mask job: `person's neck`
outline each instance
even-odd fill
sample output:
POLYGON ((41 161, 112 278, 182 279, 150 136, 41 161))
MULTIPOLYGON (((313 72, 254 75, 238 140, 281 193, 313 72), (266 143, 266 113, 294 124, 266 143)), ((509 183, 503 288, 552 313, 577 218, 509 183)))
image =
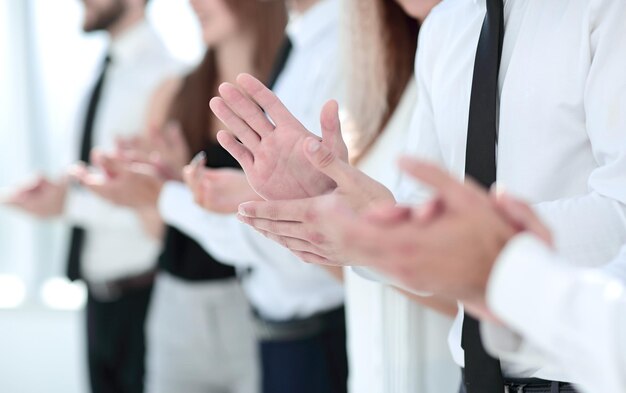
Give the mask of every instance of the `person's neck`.
POLYGON ((254 64, 252 56, 254 43, 252 37, 244 36, 240 36, 221 43, 215 47, 216 55, 216 64, 220 81, 234 83, 237 77, 240 73, 250 73, 254 74, 257 70, 254 69, 254 64))
POLYGON ((309 10, 311 8, 322 0, 288 0, 287 4, 290 10, 290 11, 294 12, 298 14, 302 14, 309 10))
POLYGON ((135 10, 130 10, 127 12, 117 21, 108 28, 107 31, 112 41, 114 41, 126 32, 137 25, 143 21, 145 17, 145 13, 143 9, 139 9, 135 10))

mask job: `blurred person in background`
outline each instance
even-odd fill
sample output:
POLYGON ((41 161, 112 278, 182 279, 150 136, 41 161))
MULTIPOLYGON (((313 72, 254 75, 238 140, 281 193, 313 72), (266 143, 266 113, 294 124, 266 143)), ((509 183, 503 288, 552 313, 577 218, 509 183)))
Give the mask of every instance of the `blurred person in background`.
MULTIPOLYGON (((87 312, 87 343, 90 383, 93 392, 139 393, 144 391, 144 323, 151 295, 160 242, 151 237, 148 230, 154 220, 150 212, 133 210, 113 205, 82 187, 70 182, 64 174, 57 179, 40 178, 33 184, 15 191, 7 203, 17 208, 41 218, 61 218, 72 226, 72 231, 67 273, 69 280, 84 279, 88 289, 87 312)), ((145 18, 146 0, 84 0, 83 30, 87 32, 106 31, 111 40, 94 86, 86 99, 81 136, 77 136, 79 159, 88 163, 91 147, 109 148, 114 146, 116 138, 133 134, 144 128, 149 100, 156 87, 165 79, 180 69, 145 18)))
MULTIPOLYGON (((259 361, 250 308, 238 280, 235 268, 221 263, 183 232, 172 226, 164 215, 166 225, 164 250, 159 262, 159 270, 147 324, 148 341, 146 391, 153 393, 188 392, 211 392, 254 393, 259 391, 259 361)), ((264 80, 269 78, 276 56, 284 39, 284 31, 287 21, 287 12, 283 1, 231 0, 192 0, 191 4, 202 27, 203 39, 208 48, 200 64, 184 77, 166 81, 155 93, 150 110, 150 126, 142 137, 121 141, 119 155, 133 158, 137 170, 150 169, 138 161, 155 158, 162 164, 156 165, 174 179, 181 177, 182 167, 195 155, 201 152, 208 166, 214 168, 238 168, 237 162, 217 143, 216 134, 223 126, 207 108, 208 100, 215 95, 220 82, 232 80, 241 72, 249 72, 264 80)), ((123 174, 118 174, 115 166, 108 166, 108 155, 94 152, 94 164, 103 166, 110 180, 85 173, 77 175, 89 184, 91 179, 108 182, 108 194, 101 194, 115 202, 126 195, 147 195, 142 190, 149 175, 126 185, 123 174)), ((136 210, 149 209, 157 214, 156 195, 149 203, 131 204, 136 210)), ((174 206, 170 214, 177 214, 174 206)))
MULTIPOLYGON (((369 0, 346 0, 345 5, 346 29, 344 80, 347 85, 343 133, 345 137, 351 163, 392 190, 396 190, 401 177, 394 160, 389 160, 404 151, 411 129, 410 124, 417 101, 417 89, 414 76, 414 63, 420 25, 439 0, 423 0, 412 6, 405 1, 369 0)), ((344 273, 345 281, 351 392, 390 393, 420 393, 454 391, 459 384, 459 372, 450 355, 447 344, 447 337, 457 305, 404 293, 395 287, 365 278, 351 268, 345 268, 344 273), (425 303, 433 309, 415 303, 425 303)))
MULTIPOLYGON (((162 176, 148 175, 118 156, 109 156, 102 160, 102 165, 118 172, 118 176, 102 180, 86 177, 82 181, 97 192, 121 204, 137 206, 157 204, 165 221, 191 236, 220 261, 248 270, 242 277, 243 287, 254 309, 256 329, 259 334, 262 367, 263 391, 269 393, 291 393, 346 392, 347 378, 345 323, 342 285, 330 273, 319 267, 303 264, 287 250, 262 237, 237 221, 233 213, 240 202, 260 198, 249 186, 242 172, 229 169, 205 169, 194 159, 194 173, 213 174, 218 179, 228 178, 237 185, 231 189, 220 191, 217 179, 215 194, 221 196, 220 206, 213 206, 219 213, 206 211, 195 205, 191 191, 176 181, 164 181, 162 176)), ((307 125, 316 130, 319 125, 319 109, 325 101, 338 95, 339 0, 302 1, 287 1, 292 15, 287 31, 288 36, 269 83, 307 125)), ((156 167, 169 166, 157 160, 156 167)), ((162 143, 171 147, 173 143, 162 143)))

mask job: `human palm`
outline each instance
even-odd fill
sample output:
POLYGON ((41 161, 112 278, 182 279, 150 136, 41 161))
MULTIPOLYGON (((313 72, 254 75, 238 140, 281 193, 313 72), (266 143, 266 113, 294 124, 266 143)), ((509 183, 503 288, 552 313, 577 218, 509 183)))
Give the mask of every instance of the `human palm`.
MULTIPOLYGON (((210 107, 219 119, 228 127, 229 131, 220 131, 217 136, 220 143, 240 164, 245 172, 250 184, 259 195, 267 200, 292 199, 316 196, 333 190, 336 186, 333 180, 315 168, 304 154, 305 139, 316 136, 306 129, 287 109, 277 97, 258 80, 247 74, 242 74, 237 79, 238 87, 227 83, 220 86, 220 96, 211 100, 210 107)), ((321 115, 322 135, 322 144, 343 159, 347 160, 347 149, 341 137, 337 103, 331 100, 324 108, 321 115)))

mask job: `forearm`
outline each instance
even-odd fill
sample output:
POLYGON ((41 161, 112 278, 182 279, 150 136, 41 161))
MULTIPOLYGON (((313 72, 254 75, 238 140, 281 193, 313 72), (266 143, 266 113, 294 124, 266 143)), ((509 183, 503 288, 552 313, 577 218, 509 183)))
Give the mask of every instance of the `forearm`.
POLYGON ((195 204, 191 191, 185 186, 180 183, 168 182, 163 188, 159 201, 159 210, 164 220, 170 225, 174 226, 196 240, 205 250, 222 262, 236 266, 246 266, 276 260, 290 260, 296 258, 288 250, 264 237, 249 227, 239 222, 234 215, 225 215, 208 212, 195 204))

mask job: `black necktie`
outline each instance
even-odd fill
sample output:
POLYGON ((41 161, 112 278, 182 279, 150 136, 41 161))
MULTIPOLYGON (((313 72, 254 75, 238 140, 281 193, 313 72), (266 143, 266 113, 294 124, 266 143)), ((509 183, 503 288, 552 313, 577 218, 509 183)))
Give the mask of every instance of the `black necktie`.
MULTIPOLYGON (((107 71, 111 62, 111 58, 107 55, 104 60, 101 73, 94 87, 88 103, 84 126, 83 129, 80 156, 80 160, 88 163, 92 146, 93 128, 102 91, 107 71)), ((80 265, 80 259, 85 236, 85 229, 78 227, 73 227, 72 229, 67 268, 67 277, 73 281, 81 278, 80 265)))
MULTIPOLYGON (((483 24, 476 53, 472 85, 466 149, 466 175, 473 178, 487 189, 496 181, 496 160, 498 79, 500 64, 504 29, 503 0, 486 0, 487 11, 483 24)), ((503 393, 503 380, 499 361, 487 354, 481 341, 479 322, 469 315, 465 313, 462 334, 462 345, 465 355, 465 384, 468 393, 503 393)))

